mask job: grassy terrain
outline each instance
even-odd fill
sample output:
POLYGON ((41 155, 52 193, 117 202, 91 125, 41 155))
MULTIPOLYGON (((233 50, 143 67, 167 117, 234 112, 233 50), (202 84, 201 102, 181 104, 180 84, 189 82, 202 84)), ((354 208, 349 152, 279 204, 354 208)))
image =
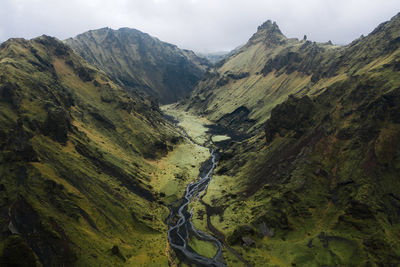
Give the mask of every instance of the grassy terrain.
POLYGON ((181 109, 176 107, 176 104, 172 104, 168 105, 161 106, 161 110, 168 115, 174 117, 178 122, 178 126, 184 129, 187 133, 191 137, 195 143, 199 143, 200 145, 204 145, 210 140, 210 136, 207 132, 208 128, 205 126, 213 124, 204 117, 200 117, 196 115, 194 115, 189 112, 184 111, 181 109))
POLYGON ((168 213, 167 204, 181 196, 186 184, 196 177, 201 162, 210 155, 208 151, 187 141, 164 118, 154 103, 143 98, 132 98, 102 72, 87 63, 61 42, 50 37, 44 36, 31 40, 13 39, 3 43, 0 48, 0 148, 0 203, 2 215, 0 221, 4 230, 0 236, 2 265, 19 264, 25 259, 30 259, 25 264, 49 266, 67 265, 82 266, 165 266, 171 261, 166 238, 166 227, 163 222, 168 213))
MULTIPOLYGON (((220 159, 206 194, 192 203, 194 225, 199 229, 218 236, 224 244, 224 256, 228 266, 240 266, 246 262, 255 266, 397 266, 400 261, 400 183, 399 179, 400 167, 400 14, 380 25, 368 36, 360 38, 344 47, 285 38, 275 23, 269 21, 263 24, 244 47, 220 63, 201 80, 187 103, 159 107, 152 101, 133 93, 129 94, 103 72, 85 61, 59 40, 45 36, 30 40, 12 39, 0 45, 0 194, 0 266, 61 266, 164 266, 180 263, 168 246, 164 221, 168 213, 167 204, 181 197, 187 184, 197 178, 200 166, 211 154, 205 146, 213 146, 218 149, 220 159), (167 122, 160 110, 178 121, 177 125, 167 122), (210 127, 218 133, 213 137, 207 132, 210 127)), ((200 254, 211 257, 215 251, 214 245, 192 238, 190 245, 200 254)))
POLYGON ((202 77, 203 73, 210 64, 206 59, 199 57, 191 51, 177 48, 177 46, 163 42, 154 37, 134 29, 124 28, 117 30, 113 30, 109 28, 103 28, 101 29, 89 31, 72 38, 65 40, 65 43, 71 47, 79 54, 90 63, 97 66, 108 74, 116 82, 134 95, 138 91, 156 98, 163 104, 174 102, 189 95, 197 81, 202 77))
POLYGON ((215 255, 217 251, 217 249, 212 243, 200 240, 194 237, 195 238, 190 239, 189 244, 192 249, 197 253, 200 255, 210 258, 213 258, 215 255))
POLYGON ((248 119, 256 121, 251 127, 247 127, 246 132, 249 133, 255 130, 259 130, 268 119, 271 111, 276 105, 282 103, 290 94, 300 97, 306 95, 315 96, 321 93, 332 84, 342 81, 353 75, 359 75, 369 70, 376 69, 397 57, 396 46, 396 39, 399 34, 398 23, 396 18, 389 23, 382 24, 382 28, 366 37, 355 40, 347 46, 336 46, 329 43, 318 43, 286 37, 282 34, 277 25, 269 21, 259 27, 257 32, 251 37, 248 43, 228 58, 217 64, 215 68, 209 71, 197 85, 189 100, 184 102, 185 108, 216 122, 225 116, 233 113, 244 106, 249 110, 248 119))
MULTIPOLYGON (((224 135, 218 136, 211 136, 206 126, 210 126, 212 123, 203 117, 199 117, 183 110, 183 109, 174 104, 172 105, 167 105, 160 107, 164 112, 178 121, 178 126, 187 132, 193 146, 200 148, 207 151, 207 157, 202 159, 200 162, 202 162, 210 156, 208 149, 204 147, 194 144, 198 143, 205 146, 216 147, 209 141, 216 142, 228 139, 228 136, 224 135)), ((206 207, 201 202, 199 198, 192 200, 189 206, 189 209, 193 209, 193 213, 192 222, 196 228, 211 235, 215 236, 210 230, 207 225, 207 214, 206 207)), ((212 243, 203 241, 193 237, 189 242, 191 248, 199 254, 211 258, 216 254, 217 248, 212 243)), ((223 253, 224 257, 227 262, 235 264, 234 266, 240 266, 241 262, 230 251, 223 247, 223 253)), ((224 185, 219 188, 213 186, 211 190, 209 186, 205 194, 205 198, 211 195, 215 196, 226 186, 224 185), (212 192, 208 193, 210 189, 212 192)), ((200 166, 196 165, 196 170, 198 170, 200 166)), ((199 162, 196 156, 197 162, 199 162)))
POLYGON ((151 184, 156 191, 165 194, 165 201, 169 203, 182 197, 188 182, 196 179, 198 175, 200 164, 208 159, 210 155, 209 150, 203 147, 187 141, 179 145, 165 157, 159 160, 149 163, 155 167, 151 179, 151 184))
MULTIPOLYGON (((400 125, 398 104, 400 83, 398 65, 399 59, 400 18, 398 14, 391 21, 381 24, 369 36, 358 39, 346 47, 336 47, 329 44, 316 44, 284 38, 271 23, 262 27, 237 54, 227 59, 199 83, 191 98, 183 107, 224 126, 230 135, 247 132, 251 137, 241 140, 233 140, 222 148, 221 158, 203 201, 209 206, 208 211, 198 202, 194 203, 194 224, 200 229, 206 229, 208 215, 213 226, 226 237, 226 242, 254 266, 397 266, 400 261, 399 224, 399 209, 400 125), (306 50, 307 45, 314 50, 306 50)), ((225 256, 229 266, 237 266, 238 262, 228 252, 225 256)))
MULTIPOLYGON (((329 105, 317 107, 314 111, 313 122, 300 136, 294 137, 293 131, 266 143, 264 136, 233 145, 224 151, 213 179, 203 200, 212 207, 211 222, 220 231, 225 234, 227 241, 249 261, 256 266, 316 266, 327 265, 340 266, 389 265, 398 262, 399 243, 397 238, 399 227, 397 202, 398 188, 399 149, 399 127, 394 110, 390 111, 391 115, 382 121, 376 107, 371 111, 366 113, 358 103, 348 99, 343 101, 345 105, 353 106, 353 114, 335 117, 337 112, 333 101, 336 87, 313 101, 317 102, 329 100, 329 105), (327 132, 320 134, 322 118, 331 112, 332 120, 322 122, 327 132), (272 230, 273 234, 263 236, 260 228, 263 223, 272 230), (242 237, 250 237, 255 243, 251 246, 245 246, 242 237), (374 125, 374 130, 370 129, 365 132, 363 123, 374 125), (361 124, 357 119, 362 114, 368 114, 361 124), (351 127, 353 134, 343 135, 351 127), (384 149, 380 147, 382 141, 386 144, 384 149)), ((200 208, 196 210, 194 223, 198 227, 204 227, 205 221, 204 211, 200 208)), ((398 91, 396 86, 374 95, 373 99, 380 99, 380 94, 389 95, 396 102, 398 91)), ((279 113, 273 113, 271 120, 278 116, 278 122, 283 121, 288 114, 284 109, 279 113)), ((400 82, 396 76, 380 78, 396 85, 400 82)), ((289 105, 290 99, 283 104, 289 105)))

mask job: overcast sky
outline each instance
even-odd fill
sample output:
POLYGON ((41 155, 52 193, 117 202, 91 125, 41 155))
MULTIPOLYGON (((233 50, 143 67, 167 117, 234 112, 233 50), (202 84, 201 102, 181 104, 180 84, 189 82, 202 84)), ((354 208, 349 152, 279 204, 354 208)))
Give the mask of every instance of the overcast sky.
POLYGON ((324 42, 331 40, 335 43, 342 44, 348 43, 362 34, 366 35, 370 32, 380 23, 389 19, 400 11, 400 0, 61 0, 0 0, 0 43, 11 37, 31 38, 44 34, 55 36, 61 39, 72 37, 87 30, 108 27, 115 29, 122 27, 128 27, 135 28, 165 41, 176 44, 180 47, 205 52, 228 50, 246 42, 256 30, 258 25, 269 19, 276 21, 284 34, 288 37, 302 38, 305 33, 309 40, 324 42))

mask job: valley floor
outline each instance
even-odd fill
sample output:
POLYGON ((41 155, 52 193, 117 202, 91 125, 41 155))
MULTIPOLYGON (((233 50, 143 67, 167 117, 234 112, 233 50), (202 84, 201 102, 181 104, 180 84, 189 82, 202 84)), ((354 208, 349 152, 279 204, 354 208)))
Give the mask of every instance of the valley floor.
MULTIPOLYGON (((223 244, 223 255, 227 266, 361 266, 367 264, 365 252, 360 249, 360 241, 363 237, 360 232, 349 227, 344 229, 340 223, 340 216, 344 214, 338 205, 328 198, 321 197, 324 191, 323 180, 317 180, 312 190, 301 194, 306 178, 298 178, 287 184, 277 185, 266 184, 256 194, 246 197, 244 191, 246 187, 247 174, 251 173, 248 169, 254 168, 256 162, 267 161, 268 150, 263 147, 259 137, 255 136, 246 144, 256 143, 260 150, 251 152, 240 151, 240 157, 229 160, 221 159, 215 170, 206 192, 199 198, 193 200, 188 209, 193 211, 192 223, 196 228, 218 238, 223 244), (229 166, 234 170, 239 170, 237 174, 225 169, 229 166), (236 164, 243 164, 241 168, 231 167, 236 164), (304 207, 305 203, 311 203, 309 207, 304 207), (279 201, 289 202, 284 205, 279 201), (283 227, 290 224, 290 228, 283 227)), ((226 140, 226 136, 211 136, 207 126, 213 125, 207 119, 193 115, 174 105, 161 107, 165 114, 173 117, 178 121, 177 126, 188 135, 192 142, 184 145, 168 155, 180 154, 178 149, 186 150, 191 147, 199 151, 198 162, 204 161, 209 155, 207 151, 196 144, 214 148, 225 158, 228 151, 217 143, 226 140)), ((193 239, 188 243, 198 254, 211 258, 215 255, 216 247, 211 243, 193 239)), ((190 167, 190 163, 184 163, 188 156, 180 155, 175 158, 177 165, 190 167), (178 163, 179 158, 184 161, 178 163)), ((192 175, 187 181, 197 178, 198 164, 193 170, 192 175)), ((183 192, 186 183, 181 183, 177 192, 183 192)), ((312 177, 312 174, 305 172, 303 177, 312 177)), ((364 224, 371 223, 365 220, 364 224)))
MULTIPOLYGON (((223 177, 214 174, 207 190, 201 197, 193 200, 190 205, 194 215, 192 219, 194 226, 198 229, 216 237, 224 243, 223 250, 223 255, 228 266, 246 266, 247 262, 233 249, 227 246, 223 232, 219 229, 214 227, 214 217, 208 214, 207 208, 211 208, 210 199, 220 195, 220 191, 227 187, 229 187, 230 183, 224 183, 223 177)), ((230 136, 224 135, 211 135, 208 131, 207 126, 214 124, 205 118, 194 115, 187 112, 173 104, 162 107, 163 112, 167 115, 174 118, 177 122, 177 127, 187 134, 188 139, 191 140, 191 145, 200 151, 205 149, 208 151, 205 147, 211 147, 217 149, 219 148, 215 145, 219 142, 228 140, 230 136)), ((200 255, 211 258, 215 255, 217 248, 211 243, 193 238, 189 242, 190 246, 200 255)), ((187 160, 187 155, 181 155, 180 158, 187 160)), ((183 166, 186 162, 179 163, 183 166)), ((174 153, 180 153, 174 149, 174 153)), ((180 190, 182 190, 186 187, 181 187, 180 190)))

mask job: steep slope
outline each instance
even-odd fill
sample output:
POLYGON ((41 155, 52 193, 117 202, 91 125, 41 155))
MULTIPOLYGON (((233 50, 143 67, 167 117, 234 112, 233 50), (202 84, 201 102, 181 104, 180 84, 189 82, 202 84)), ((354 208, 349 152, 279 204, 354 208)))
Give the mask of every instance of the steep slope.
MULTIPOLYGON (((44 36, 31 40, 11 39, 0 45, 0 224, 2 230, 0 236, 1 266, 34 266, 40 263, 44 266, 117 266, 125 264, 168 264, 167 243, 165 239, 166 227, 163 222, 168 213, 163 197, 180 197, 181 191, 166 193, 160 189, 162 184, 180 184, 173 179, 160 182, 152 181, 161 170, 154 160, 166 155, 181 139, 164 119, 155 104, 141 97, 132 98, 102 72, 90 65, 60 41, 50 37, 44 36)), ((176 162, 172 167, 163 163, 166 169, 174 175, 173 169, 178 167, 176 162)), ((187 150, 196 150, 191 146, 187 150)), ((191 163, 195 168, 197 163, 191 163)))
MULTIPOLYGON (((209 230, 220 235, 248 261, 256 266, 397 266, 400 261, 399 220, 400 208, 400 105, 400 14, 381 24, 369 36, 360 38, 344 48, 286 39, 275 25, 269 22, 265 23, 240 52, 227 60, 195 89, 187 108, 200 113, 202 107, 206 109, 205 115, 220 123, 228 134, 241 132, 252 136, 245 139, 232 138, 231 142, 220 142, 221 157, 214 177, 203 200, 205 204, 195 206, 195 225, 208 225, 209 230), (245 76, 236 80, 233 75, 245 76)), ((237 262, 230 260, 227 265, 236 266, 237 262)))
POLYGON ((136 90, 158 98, 160 102, 164 104, 175 102, 189 95, 197 81, 202 77, 203 73, 209 65, 208 61, 195 55, 192 51, 179 49, 177 46, 163 42, 147 34, 134 29, 124 28, 117 30, 113 30, 109 28, 101 28, 103 29, 89 31, 72 38, 65 40, 65 42, 89 62, 97 66, 108 74, 119 84, 129 91, 136 90))
POLYGON ((259 27, 257 31, 244 46, 231 56, 218 64, 216 68, 206 74, 196 87, 188 103, 188 109, 197 113, 202 114, 215 121, 220 120, 223 116, 234 117, 239 110, 246 110, 247 119, 257 121, 252 130, 260 129, 268 118, 272 108, 286 99, 289 94, 300 96, 317 94, 332 83, 346 78, 350 66, 339 65, 342 61, 349 65, 350 50, 343 47, 334 46, 330 42, 322 44, 304 40, 290 39, 284 36, 275 22, 268 21, 259 27))

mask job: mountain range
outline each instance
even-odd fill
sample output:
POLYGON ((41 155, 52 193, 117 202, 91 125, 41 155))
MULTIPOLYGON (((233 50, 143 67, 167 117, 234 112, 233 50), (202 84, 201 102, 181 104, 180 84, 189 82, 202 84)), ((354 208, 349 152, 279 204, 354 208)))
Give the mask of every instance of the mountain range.
POLYGON ((199 57, 192 51, 180 49, 176 46, 159 40, 156 38, 135 29, 126 28, 122 28, 118 30, 113 30, 109 28, 103 28, 101 29, 89 31, 72 38, 65 40, 65 43, 72 48, 87 61, 103 70, 117 83, 129 92, 133 90, 141 92, 153 97, 163 104, 175 102, 180 99, 187 97, 193 89, 195 84, 202 76, 204 72, 211 64, 204 58, 199 57))
MULTIPOLYGON (((167 233, 169 212, 208 164, 209 147, 217 151, 217 164, 205 193, 190 203, 193 226, 217 238, 223 246, 223 266, 397 266, 400 261, 400 18, 400 14, 381 24, 367 36, 363 36, 344 46, 286 37, 275 22, 266 21, 246 43, 212 64, 206 59, 134 29, 123 28, 116 30, 106 28, 89 31, 64 41, 44 35, 31 40, 11 39, 0 45, 0 245, 1 266, 185 266, 196 265, 169 244, 167 233)), ((216 248, 206 241, 190 237, 190 251, 212 258, 216 248)))
POLYGON ((215 212, 210 214, 214 226, 225 234, 230 245, 238 247, 254 266, 264 266, 265 262, 272 266, 396 266, 399 261, 397 232, 399 220, 399 171, 400 163, 399 106, 400 14, 381 24, 368 36, 359 38, 346 46, 335 46, 330 43, 322 43, 286 38, 275 23, 268 21, 261 25, 245 46, 235 54, 221 62, 199 82, 189 100, 182 104, 184 108, 216 122, 238 139, 225 142, 214 178, 209 187, 220 192, 207 196, 205 201, 215 212), (251 249, 242 246, 250 238, 255 242, 251 249))

